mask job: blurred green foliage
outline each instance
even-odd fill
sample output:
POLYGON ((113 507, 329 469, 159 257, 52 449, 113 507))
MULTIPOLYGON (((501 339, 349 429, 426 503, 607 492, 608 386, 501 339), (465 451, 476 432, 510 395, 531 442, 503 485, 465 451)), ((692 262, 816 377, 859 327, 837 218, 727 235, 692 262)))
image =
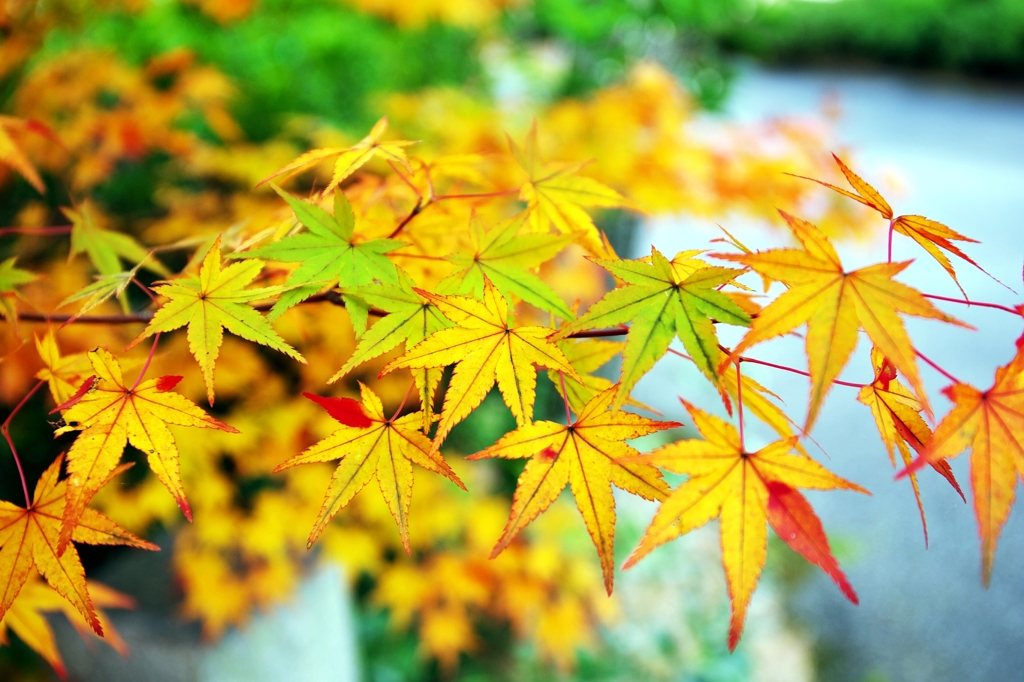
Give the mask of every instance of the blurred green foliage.
POLYGON ((1018 78, 1024 76, 1024 3, 1019 0, 839 0, 835 2, 816 2, 808 0, 786 0, 760 5, 750 21, 736 24, 718 36, 723 46, 766 60, 786 63, 863 61, 906 67, 938 69, 988 76, 1018 78))

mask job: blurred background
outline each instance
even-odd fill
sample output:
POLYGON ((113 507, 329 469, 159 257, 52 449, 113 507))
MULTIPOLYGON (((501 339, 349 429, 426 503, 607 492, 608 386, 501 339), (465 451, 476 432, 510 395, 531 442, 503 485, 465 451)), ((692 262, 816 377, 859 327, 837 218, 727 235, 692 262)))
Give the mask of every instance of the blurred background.
MULTIPOLYGON (((399 138, 421 140, 446 153, 505 152, 504 132, 521 135, 536 118, 551 159, 596 159, 592 172, 645 210, 603 212, 597 219, 623 257, 708 247, 723 225, 757 248, 782 239, 773 207, 802 211, 836 237, 851 267, 878 261, 885 248, 885 223, 784 171, 839 182, 829 152, 840 153, 902 213, 922 213, 980 241, 968 253, 1011 288, 1020 291, 1024 191, 1024 3, 1016 0, 319 0, 0 0, 0 115, 0 125, 39 169, 42 195, 19 173, 0 165, 0 226, 46 227, 65 222, 59 207, 76 205, 103 223, 157 244, 264 219, 277 204, 254 183, 307 149, 357 141, 384 114, 399 138), (15 123, 26 119, 43 121, 59 141, 15 123)), ((248 424, 244 443, 182 434, 183 470, 198 521, 187 527, 161 486, 143 472, 97 499, 110 516, 163 547, 161 553, 83 548, 88 575, 121 593, 107 601, 122 642, 83 641, 59 611, 49 617, 69 680, 324 680, 382 682, 446 680, 915 681, 1016 679, 1024 665, 1024 542, 1018 513, 1005 526, 991 588, 982 590, 974 512, 934 476, 921 479, 931 541, 927 551, 908 482, 895 482, 868 411, 837 387, 814 434, 834 471, 872 490, 871 498, 840 494, 811 496, 862 603, 853 608, 824 577, 773 537, 744 638, 734 654, 725 649, 728 603, 714 524, 662 548, 617 580, 615 596, 605 597, 591 543, 571 502, 541 518, 526 539, 493 563, 485 557, 505 518, 518 470, 512 465, 453 461, 472 493, 421 476, 413 513, 414 552, 406 558, 384 505, 364 493, 307 554, 304 537, 322 496, 321 478, 268 472, 324 424, 294 396, 316 390, 353 349, 348 319, 341 311, 301 327, 285 320, 285 338, 300 337, 325 367, 279 380, 255 381, 279 369, 267 355, 228 342, 218 377, 218 415, 248 424)), ((951 312, 985 331, 934 337, 934 327, 910 325, 930 356, 976 386, 988 386, 995 366, 1011 358, 1020 323, 1000 313, 959 308, 951 312)), ((717 400, 711 385, 670 357, 642 381, 634 396, 671 419, 684 421, 677 394, 709 407, 717 400)), ((68 444, 38 434, 50 406, 41 396, 28 404, 13 429, 33 478, 68 444)), ((454 454, 486 448, 515 424, 494 394, 448 440, 454 454)), ((0 680, 52 680, 57 674, 8 624, 0 656, 0 680)), ((618 550, 624 560, 650 520, 654 506, 624 496, 619 501, 618 550)), ((0 363, 0 398, 8 411, 27 391, 40 364, 34 357, 0 363)), ((798 416, 806 407, 802 378, 767 370, 754 375, 798 416)), ((971 298, 1010 304, 1020 298, 979 273, 962 271, 961 282, 971 298)), ((53 243, 31 235, 0 245, 0 257, 20 253, 19 264, 47 263, 53 243)), ((940 295, 960 295, 939 269, 915 264, 905 281, 940 295)), ((107 332, 68 330, 65 354, 93 347, 107 332)), ((536 417, 557 418, 562 404, 542 377, 536 417)), ((0 499, 17 500, 21 491, 6 453, 0 471, 0 499)), ((766 346, 765 359, 783 362, 800 354, 799 340, 766 346)), ((66 265, 49 273, 71 290, 88 279, 85 270, 66 265)), ((851 381, 867 381, 867 348, 860 347, 848 371, 851 381)), ((600 297, 600 281, 584 290, 559 282, 568 299, 600 297)), ((962 457, 953 468, 966 489, 967 470, 962 457)), ((203 395, 196 375, 182 389, 203 395)), ((936 396, 942 377, 925 374, 936 396)))

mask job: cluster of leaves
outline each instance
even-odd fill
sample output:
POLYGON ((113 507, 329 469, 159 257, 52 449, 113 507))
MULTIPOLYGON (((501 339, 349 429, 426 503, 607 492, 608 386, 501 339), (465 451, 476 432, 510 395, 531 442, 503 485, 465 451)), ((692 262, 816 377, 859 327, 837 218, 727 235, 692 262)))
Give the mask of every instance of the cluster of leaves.
POLYGON ((176 535, 173 562, 184 590, 184 615, 200 619, 211 637, 286 596, 300 577, 311 544, 375 581, 367 599, 389 610, 395 624, 418 627, 423 651, 449 666, 481 644, 479 620, 498 619, 565 668, 611 608, 593 586, 613 590, 615 517, 613 486, 661 505, 628 565, 679 535, 720 517, 724 566, 733 608, 728 644, 735 647, 766 556, 767 525, 856 599, 801 488, 861 490, 817 464, 801 443, 855 348, 862 329, 874 344, 872 384, 858 386, 891 455, 898 449, 916 493, 917 470, 927 462, 956 486, 945 460, 973 444, 972 475, 987 580, 998 534, 1011 505, 1021 454, 1017 451, 1019 355, 984 393, 957 382, 948 392, 958 406, 930 433, 930 409, 903 314, 957 323, 895 277, 909 264, 889 261, 847 272, 827 236, 858 228, 860 216, 877 211, 895 234, 911 237, 956 277, 948 255, 973 263, 954 243, 968 238, 921 216, 896 216, 882 197, 848 168, 817 155, 820 139, 781 123, 771 130, 725 129, 714 146, 687 134, 693 106, 670 75, 649 63, 591 98, 554 104, 522 135, 529 122, 466 94, 443 90, 392 97, 383 118, 359 141, 317 124, 259 143, 248 142, 228 112, 231 83, 181 50, 134 69, 106 53, 76 52, 37 65, 20 85, 0 162, 11 194, 12 255, 0 268, 0 292, 8 335, 0 392, 14 407, 3 429, 19 472, 0 511, 0 607, 4 625, 55 663, 57 653, 38 615, 56 603, 34 571, 97 633, 103 627, 95 607, 124 605, 124 598, 88 586, 74 542, 154 547, 140 537, 194 519, 176 535), (811 222, 782 214, 799 247, 753 252, 731 237, 727 254, 694 250, 621 260, 593 214, 606 209, 747 214, 770 220, 776 204, 804 211, 814 185, 782 171, 849 181, 811 222), (717 390, 738 428, 687 402, 685 409, 705 439, 679 441, 642 455, 627 441, 680 424, 641 416, 632 390, 667 352, 687 358, 717 390), (741 371, 752 347, 806 325, 807 371, 811 385, 810 411, 800 426, 780 409, 775 397, 741 371), (563 534, 523 531, 565 511, 557 499, 568 486, 599 557, 600 570, 563 546, 563 534), (473 452, 460 453, 448 437, 497 399, 516 428, 473 452), (460 458, 525 460, 510 506, 460 458), (164 170, 131 211, 116 202, 133 171, 154 162, 164 170), (29 428, 25 417, 44 383, 61 418, 52 449, 43 420, 29 428), (752 453, 744 445, 743 414, 763 419, 781 439, 752 453), (58 212, 59 200, 27 198, 57 184, 94 197, 58 212), (535 414, 541 390, 559 394, 566 414, 535 414), (747 331, 732 349, 719 342, 722 324, 747 331), (658 468, 689 477, 672 491, 658 468), (617 383, 598 370, 620 358, 617 383), (57 261, 68 233, 70 263, 57 261), (374 479, 382 495, 359 494, 374 479), (281 186, 295 175, 303 182, 290 192, 281 186), (772 281, 784 291, 767 298, 772 281))

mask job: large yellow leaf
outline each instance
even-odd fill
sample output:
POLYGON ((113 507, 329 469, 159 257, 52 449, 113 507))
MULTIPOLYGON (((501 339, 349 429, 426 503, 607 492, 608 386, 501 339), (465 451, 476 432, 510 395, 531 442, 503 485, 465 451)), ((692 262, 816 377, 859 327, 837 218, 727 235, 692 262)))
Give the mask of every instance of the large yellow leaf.
POLYGON ((442 313, 458 326, 437 331, 384 368, 382 374, 401 368, 438 368, 453 364, 457 365, 446 393, 440 421, 432 448, 435 452, 452 428, 478 406, 495 383, 520 426, 532 421, 536 389, 536 365, 563 372, 577 381, 581 380, 563 353, 548 337, 554 331, 548 328, 528 326, 514 327, 509 324, 509 311, 506 299, 490 281, 485 279, 483 302, 463 296, 441 296, 417 289, 418 293, 435 304, 442 313))
POLYGON ((387 118, 383 116, 373 127, 369 134, 359 142, 348 148, 324 148, 310 151, 301 155, 291 163, 281 168, 262 180, 257 184, 262 184, 272 179, 283 175, 282 182, 300 171, 327 159, 334 158, 335 162, 332 179, 325 191, 329 192, 353 173, 375 157, 402 165, 411 175, 412 171, 403 148, 416 143, 412 141, 396 141, 380 142, 388 124, 387 118))
POLYGON ((61 552, 67 544, 90 500, 105 483, 120 460, 125 447, 129 442, 147 455, 150 468, 173 496, 184 514, 191 521, 192 515, 180 477, 179 453, 168 425, 210 428, 236 433, 236 429, 213 418, 185 397, 171 391, 182 377, 168 376, 144 381, 133 387, 124 380, 119 362, 105 349, 100 348, 88 354, 95 375, 85 386, 89 388, 63 412, 65 425, 57 434, 76 429, 83 429, 68 452, 68 483, 63 528, 60 534, 61 552))
POLYGON ((401 416, 385 417, 380 399, 367 387, 360 383, 362 405, 349 398, 324 398, 307 393, 306 397, 322 405, 343 426, 329 436, 278 466, 274 472, 299 464, 341 460, 333 476, 317 520, 309 536, 308 547, 313 544, 333 517, 368 483, 376 477, 382 494, 397 524, 405 550, 410 553, 408 520, 413 484, 413 463, 445 476, 464 489, 464 485, 436 450, 431 449, 431 441, 416 428, 422 421, 418 412, 401 416))
MULTIPOLYGON (((104 631, 95 612, 88 590, 83 566, 73 545, 69 545, 62 554, 58 552, 58 543, 62 528, 61 514, 65 499, 65 482, 58 480, 62 458, 58 458, 44 472, 37 483, 32 503, 27 509, 6 501, 0 501, 0 619, 4 618, 35 568, 52 588, 73 606, 93 631, 102 636, 104 631)), ((70 538, 76 542, 98 545, 124 545, 153 550, 160 549, 122 529, 98 511, 87 508, 82 510, 71 529, 70 538)))
POLYGON ((863 328, 875 345, 909 381, 927 411, 931 413, 917 367, 914 349, 899 313, 935 319, 966 326, 938 310, 916 290, 892 279, 910 263, 882 263, 847 272, 827 237, 813 224, 780 211, 804 249, 776 249, 750 254, 718 254, 720 258, 743 263, 761 274, 786 284, 789 288, 759 313, 748 332, 720 367, 733 362, 743 351, 760 342, 785 334, 807 323, 806 350, 811 383, 809 407, 805 430, 811 430, 824 399, 847 363, 858 342, 858 331, 863 328))
POLYGON ((663 447, 635 460, 667 469, 690 477, 663 502, 640 543, 623 568, 629 568, 658 546, 700 527, 715 518, 719 518, 723 560, 732 607, 728 648, 734 649, 741 634, 749 601, 758 582, 767 555, 767 526, 770 522, 784 541, 830 575, 847 597, 856 603, 856 596, 832 555, 820 523, 807 503, 794 488, 865 490, 833 474, 809 457, 793 453, 796 437, 777 441, 753 453, 746 452, 736 429, 730 424, 683 401, 697 428, 706 440, 683 440, 663 447))
POLYGON ((146 329, 130 344, 129 349, 152 334, 174 330, 187 325, 189 345, 203 372, 209 403, 214 404, 214 368, 223 339, 224 329, 247 340, 262 344, 279 351, 305 364, 301 355, 277 334, 266 319, 248 303, 268 298, 286 291, 285 287, 244 288, 257 277, 263 266, 263 260, 251 259, 222 268, 219 236, 202 262, 198 276, 178 279, 154 288, 155 292, 169 299, 154 315, 146 329))
POLYGON ((502 437, 496 444, 468 458, 530 458, 519 478, 508 522, 492 553, 492 558, 500 554, 519 533, 550 506, 565 487, 569 485, 599 555, 607 591, 611 593, 613 584, 615 507, 611 484, 649 500, 662 500, 667 492, 667 486, 656 469, 648 463, 623 461, 639 454, 624 441, 666 429, 681 426, 678 422, 661 422, 612 408, 618 386, 613 386, 594 397, 577 416, 576 421, 568 425, 545 421, 524 425, 502 437))

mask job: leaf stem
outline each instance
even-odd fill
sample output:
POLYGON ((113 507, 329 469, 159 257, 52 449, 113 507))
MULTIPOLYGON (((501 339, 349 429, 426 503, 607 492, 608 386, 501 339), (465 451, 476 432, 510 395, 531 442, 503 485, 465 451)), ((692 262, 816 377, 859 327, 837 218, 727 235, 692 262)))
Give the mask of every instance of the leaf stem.
POLYGON ((745 452, 744 439, 744 417, 742 397, 742 389, 741 358, 738 357, 735 363, 737 375, 737 394, 736 398, 737 402, 739 434, 740 444, 740 450, 745 452))
POLYGON ((9 426, 15 416, 41 387, 46 383, 45 380, 39 380, 34 386, 11 411, 2 425, 0 429, 10 449, 17 468, 24 494, 26 509, 30 508, 32 503, 28 491, 27 482, 21 462, 9 432, 9 426))
MULTIPOLYGON (((762 365, 808 377, 810 377, 810 373, 805 371, 790 367, 752 358, 742 356, 738 358, 740 362, 747 362, 762 365)), ((838 385, 856 388, 864 388, 867 384, 848 382, 836 379, 831 383, 838 385)))
POLYGON ((599 338, 621 336, 626 335, 630 331, 628 327, 623 326, 619 328, 596 330, 588 330, 577 332, 570 334, 564 338, 599 338))
POLYGON ((941 367, 936 363, 915 348, 915 354, 922 360, 946 378, 957 384, 963 383, 941 367))
POLYGON ((134 391, 142 381, 154 357, 156 348, 162 332, 156 332, 146 361, 136 380, 129 391, 129 393, 134 391))
POLYGON ((930 294, 921 294, 926 298, 969 306, 975 306, 1002 310, 1018 316, 1022 316, 1021 312, 1010 307, 999 304, 966 300, 930 294))
POLYGON ((415 380, 413 380, 408 388, 406 393, 398 407, 391 417, 388 421, 388 423, 392 423, 399 416, 401 412, 404 408, 410 395, 411 395, 412 390, 415 386, 415 380))
POLYGON ((888 241, 887 262, 890 263, 892 262, 892 258, 893 236, 894 232, 895 218, 894 218, 889 221, 888 236, 888 241))
POLYGON ((567 425, 571 425, 573 422, 571 414, 563 372, 559 370, 559 375, 566 415, 567 425))
POLYGON ((471 199, 488 198, 504 196, 519 192, 522 189, 518 187, 512 189, 499 191, 488 193, 464 194, 436 195, 433 199, 436 201, 460 199, 471 199))

